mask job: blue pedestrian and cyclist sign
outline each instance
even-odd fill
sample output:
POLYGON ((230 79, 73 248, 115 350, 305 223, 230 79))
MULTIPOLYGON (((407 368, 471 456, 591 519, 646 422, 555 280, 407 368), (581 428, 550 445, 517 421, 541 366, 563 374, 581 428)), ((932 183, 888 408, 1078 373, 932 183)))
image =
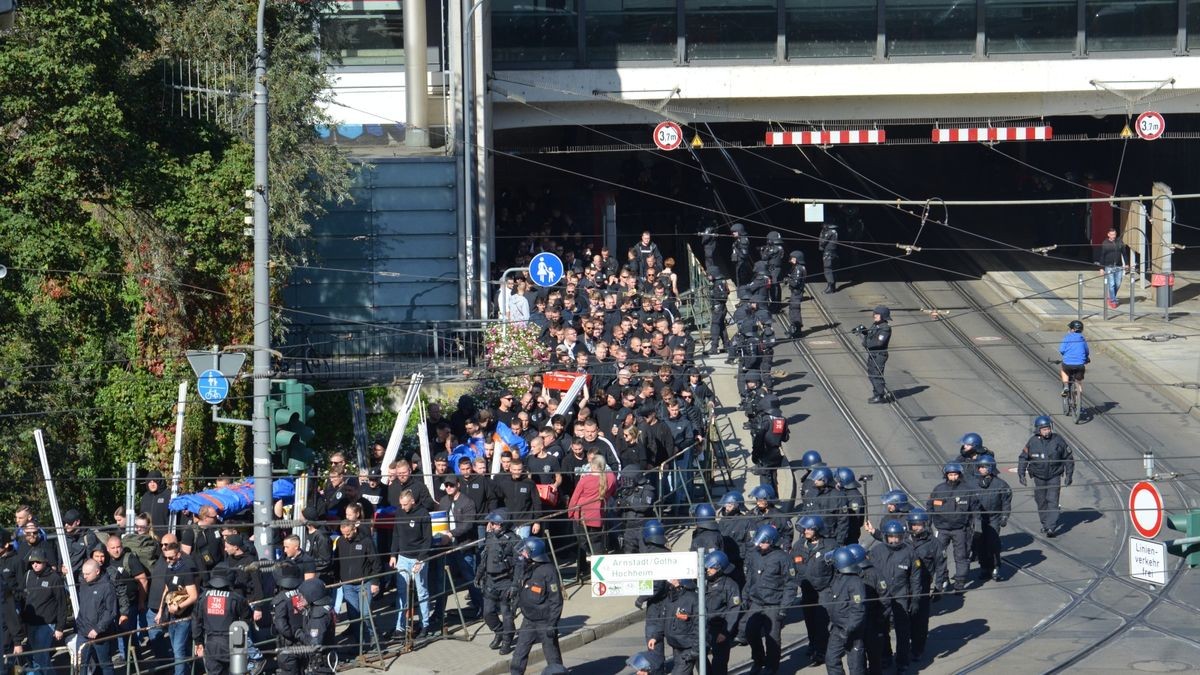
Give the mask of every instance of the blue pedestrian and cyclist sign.
POLYGON ((208 369, 201 373, 197 380, 197 388, 202 399, 207 403, 213 405, 221 403, 227 396, 229 392, 229 381, 221 371, 214 369, 208 369))
POLYGON ((529 265, 529 275, 532 281, 541 287, 548 287, 556 284, 563 278, 564 268, 561 259, 553 253, 547 252, 540 252, 534 256, 529 265))

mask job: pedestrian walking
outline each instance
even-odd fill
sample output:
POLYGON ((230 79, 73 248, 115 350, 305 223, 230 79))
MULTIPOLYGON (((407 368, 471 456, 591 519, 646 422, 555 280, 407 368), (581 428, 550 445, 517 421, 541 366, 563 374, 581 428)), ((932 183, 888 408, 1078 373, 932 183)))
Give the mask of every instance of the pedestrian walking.
POLYGON ((1050 416, 1042 415, 1036 418, 1034 425, 1035 432, 1019 454, 1017 472, 1019 483, 1027 487, 1027 475, 1034 478, 1034 496, 1041 523, 1041 532, 1048 537, 1056 537, 1060 512, 1059 502, 1061 487, 1073 484, 1074 462, 1072 450, 1063 438, 1053 432, 1053 424, 1050 416))

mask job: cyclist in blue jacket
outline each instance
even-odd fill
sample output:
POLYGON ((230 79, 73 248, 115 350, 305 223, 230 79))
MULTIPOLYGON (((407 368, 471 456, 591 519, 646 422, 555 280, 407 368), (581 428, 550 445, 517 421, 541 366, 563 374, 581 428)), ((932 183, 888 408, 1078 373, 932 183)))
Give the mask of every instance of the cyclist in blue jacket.
POLYGON ((1086 340, 1083 335, 1083 323, 1078 320, 1072 320, 1068 326, 1069 330, 1062 339, 1059 349, 1061 356, 1061 365, 1060 374, 1063 386, 1061 396, 1065 397, 1069 395, 1070 379, 1071 375, 1078 382, 1081 393, 1085 370, 1085 365, 1090 362, 1090 351, 1086 340))

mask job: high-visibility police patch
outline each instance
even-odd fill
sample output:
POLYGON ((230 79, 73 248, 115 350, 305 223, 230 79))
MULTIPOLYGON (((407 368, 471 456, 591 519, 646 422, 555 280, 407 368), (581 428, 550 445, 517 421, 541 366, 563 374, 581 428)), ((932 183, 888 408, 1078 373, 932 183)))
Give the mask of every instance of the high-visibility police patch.
POLYGON ((226 598, 221 596, 206 595, 206 614, 210 616, 224 616, 226 613, 226 598))
POLYGON ((860 595, 855 593, 852 597, 853 602, 856 604, 861 604, 862 600, 860 595))
POLYGON ((802 563, 805 561, 804 560, 803 556, 795 556, 794 559, 794 563, 802 563))

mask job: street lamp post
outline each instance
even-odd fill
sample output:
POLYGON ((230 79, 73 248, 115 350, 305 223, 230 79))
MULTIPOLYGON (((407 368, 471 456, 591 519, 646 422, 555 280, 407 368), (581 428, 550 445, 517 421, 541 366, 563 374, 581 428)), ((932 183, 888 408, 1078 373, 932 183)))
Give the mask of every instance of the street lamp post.
POLYGON ((272 471, 270 453, 269 427, 265 410, 270 391, 270 299, 268 197, 268 120, 267 59, 264 30, 266 0, 258 0, 253 98, 254 104, 254 182, 253 237, 254 241, 253 306, 253 412, 252 416, 254 497, 254 519, 256 547, 260 558, 271 560, 270 533, 272 517, 272 471))
MULTIPOLYGON (((476 13, 487 0, 476 0, 464 14, 462 37, 463 45, 463 136, 464 158, 464 216, 467 220, 467 233, 470 238, 470 224, 478 214, 476 181, 474 171, 477 167, 474 144, 475 132, 475 97, 474 74, 475 45, 472 24, 476 13)), ((480 220, 479 225, 478 249, 479 257, 479 318, 488 319, 488 280, 490 247, 487 223, 480 220)), ((465 8, 472 0, 463 0, 465 8)))

